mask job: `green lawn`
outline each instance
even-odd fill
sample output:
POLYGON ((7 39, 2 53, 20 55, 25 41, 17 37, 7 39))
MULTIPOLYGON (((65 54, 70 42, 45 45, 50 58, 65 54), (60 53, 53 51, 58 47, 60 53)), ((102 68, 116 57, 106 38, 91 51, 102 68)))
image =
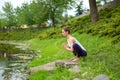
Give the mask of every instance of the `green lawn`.
MULTIPOLYGON (((119 72, 120 66, 120 51, 119 47, 120 43, 119 43, 115 45, 111 44, 108 38, 104 37, 92 36, 87 34, 83 34, 75 33, 72 35, 75 36, 83 45, 87 50, 88 52, 88 56, 85 58, 81 58, 78 64, 80 67, 81 71, 78 73, 71 73, 66 69, 62 70, 62 71, 58 68, 56 68, 53 72, 41 71, 36 72, 31 74, 30 77, 31 80, 72 80, 76 77, 78 77, 81 79, 79 80, 85 79, 90 80, 94 77, 100 74, 105 74, 109 76, 110 78, 110 80, 119 80, 120 78, 119 73, 120 75, 120 70, 119 72)), ((41 51, 40 56, 41 54, 41 58, 37 59, 35 59, 30 63, 29 67, 32 67, 40 65, 53 61, 61 59, 69 59, 74 56, 73 55, 73 54, 67 51, 63 48, 61 44, 67 40, 64 38, 52 39, 40 40, 36 38, 29 41, 30 43, 30 47, 36 50, 40 50, 41 51)))

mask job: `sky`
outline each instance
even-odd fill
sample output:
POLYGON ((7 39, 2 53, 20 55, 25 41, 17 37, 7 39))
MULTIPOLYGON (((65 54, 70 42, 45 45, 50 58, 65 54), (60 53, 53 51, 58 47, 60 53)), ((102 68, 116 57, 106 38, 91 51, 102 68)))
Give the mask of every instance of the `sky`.
MULTIPOLYGON (((0 12, 3 12, 2 7, 3 5, 4 7, 4 3, 7 2, 11 2, 11 3, 13 6, 13 8, 16 8, 18 5, 19 7, 23 4, 21 3, 28 2, 28 3, 32 0, 0 0, 0 12)), ((89 8, 89 4, 88 0, 83 0, 83 7, 88 9, 89 8)), ((74 16, 75 14, 75 9, 71 9, 73 10, 68 10, 68 15, 70 15, 74 16)))
POLYGON ((30 2, 30 0, 0 0, 0 12, 2 12, 2 5, 3 7, 5 2, 10 2, 13 6, 13 8, 16 8, 18 5, 19 7, 23 4, 22 3, 26 2, 30 2))

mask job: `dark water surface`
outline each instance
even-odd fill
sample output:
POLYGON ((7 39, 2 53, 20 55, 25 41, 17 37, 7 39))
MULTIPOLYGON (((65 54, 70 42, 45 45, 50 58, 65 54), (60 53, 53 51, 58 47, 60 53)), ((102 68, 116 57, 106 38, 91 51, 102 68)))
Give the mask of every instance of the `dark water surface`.
POLYGON ((27 78, 28 74, 26 73, 27 69, 27 66, 30 61, 31 60, 26 60, 22 59, 18 58, 20 59, 16 59, 11 57, 10 58, 8 57, 0 56, 0 80, 25 80, 27 78))
POLYGON ((27 70, 27 66, 33 58, 34 54, 33 56, 32 52, 25 53, 25 51, 23 51, 23 53, 12 54, 8 55, 10 53, 1 52, 1 50, 4 49, 3 46, 2 49, 0 47, 0 51, 0 80, 26 80, 28 77, 27 70))

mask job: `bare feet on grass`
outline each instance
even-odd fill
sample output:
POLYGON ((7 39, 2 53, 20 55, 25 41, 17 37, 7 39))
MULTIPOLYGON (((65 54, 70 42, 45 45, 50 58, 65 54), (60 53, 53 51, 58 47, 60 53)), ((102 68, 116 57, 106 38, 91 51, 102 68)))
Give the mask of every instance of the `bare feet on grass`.
POLYGON ((75 57, 77 56, 73 57, 70 59, 71 61, 76 58, 78 57, 75 57))
POLYGON ((76 57, 70 60, 73 62, 75 62, 79 61, 79 58, 76 57))

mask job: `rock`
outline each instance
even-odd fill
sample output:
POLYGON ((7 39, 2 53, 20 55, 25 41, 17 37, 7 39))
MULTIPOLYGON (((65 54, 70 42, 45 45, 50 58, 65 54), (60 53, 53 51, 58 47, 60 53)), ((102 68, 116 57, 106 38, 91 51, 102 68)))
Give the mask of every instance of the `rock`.
POLYGON ((69 60, 59 60, 55 62, 55 66, 60 66, 64 68, 70 68, 78 64, 75 62, 73 62, 69 60))
POLYGON ((10 70, 10 68, 6 68, 0 67, 0 70, 10 70))
POLYGON ((27 60, 31 60, 32 58, 33 57, 23 56, 18 56, 19 59, 27 60))
POLYGON ((53 70, 55 67, 55 62, 52 62, 39 66, 31 68, 30 69, 29 73, 35 72, 39 70, 40 70, 53 71, 53 70))
POLYGON ((60 61, 56 61, 55 64, 56 67, 60 66, 60 67, 64 68, 65 67, 65 63, 60 61))
POLYGON ((69 69, 70 73, 71 72, 79 73, 80 71, 80 69, 78 65, 76 65, 69 69))
POLYGON ((98 76, 93 79, 94 80, 110 80, 108 76, 103 74, 102 74, 98 76))
POLYGON ((61 66, 59 67, 65 68, 69 68, 73 67, 74 69, 73 65, 74 67, 77 63, 67 60, 56 60, 58 61, 48 63, 46 64, 35 67, 31 68, 30 69, 28 72, 29 74, 33 72, 35 72, 39 70, 53 71, 55 68, 56 67, 61 66))
POLYGON ((29 54, 23 54, 19 53, 21 54, 14 54, 10 55, 12 58, 24 60, 29 60, 34 59, 32 58, 34 57, 29 54))

